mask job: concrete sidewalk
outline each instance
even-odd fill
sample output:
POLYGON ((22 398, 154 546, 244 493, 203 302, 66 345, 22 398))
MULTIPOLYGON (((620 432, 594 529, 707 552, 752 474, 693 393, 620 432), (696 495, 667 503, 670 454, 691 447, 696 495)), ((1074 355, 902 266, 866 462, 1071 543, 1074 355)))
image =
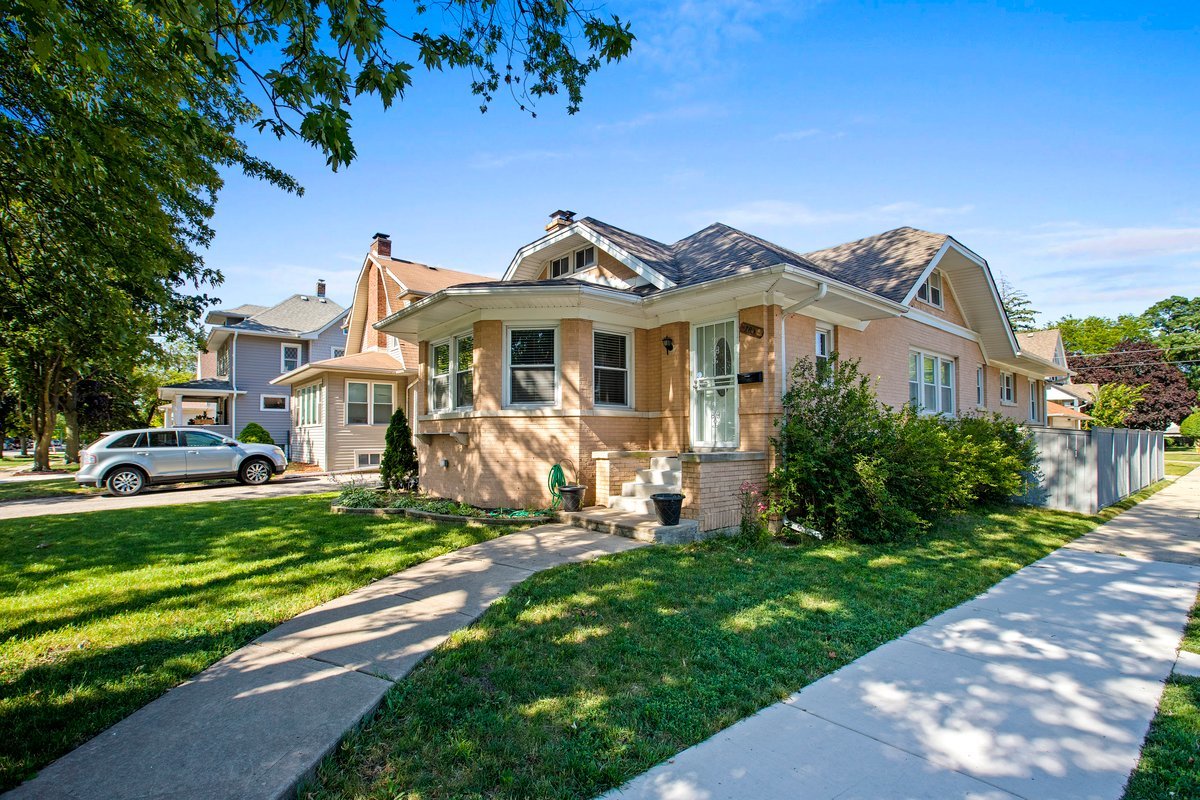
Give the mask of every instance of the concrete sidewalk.
POLYGON ((607 797, 668 800, 872 798, 1073 799, 1118 800, 1137 761, 1200 583, 1200 504, 1200 471, 1195 471, 1078 541, 1005 579, 982 596, 949 611, 644 774, 607 797))
POLYGON ((34 779, 3 796, 9 800, 36 798, 108 799, 207 798, 272 799, 290 796, 301 779, 379 704, 388 690, 456 629, 466 626, 518 583, 539 570, 639 547, 643 543, 554 523, 470 546, 428 561, 301 614, 204 671, 49 766, 34 779))

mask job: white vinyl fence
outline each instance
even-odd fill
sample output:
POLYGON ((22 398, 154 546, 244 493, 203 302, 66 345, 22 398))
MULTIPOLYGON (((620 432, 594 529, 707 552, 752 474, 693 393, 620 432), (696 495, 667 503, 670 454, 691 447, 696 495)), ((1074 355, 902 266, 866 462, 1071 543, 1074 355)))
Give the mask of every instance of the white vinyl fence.
POLYGON ((1088 431, 1042 428, 1031 429, 1041 457, 1037 484, 1023 498, 1024 502, 1056 509, 1092 514, 1161 479, 1164 474, 1164 436, 1162 432, 1130 429, 1094 428, 1088 431))

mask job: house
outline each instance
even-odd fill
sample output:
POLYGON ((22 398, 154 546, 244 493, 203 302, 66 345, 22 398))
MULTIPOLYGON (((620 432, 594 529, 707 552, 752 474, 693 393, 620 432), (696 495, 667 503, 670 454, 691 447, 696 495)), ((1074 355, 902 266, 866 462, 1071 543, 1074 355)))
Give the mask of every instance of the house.
POLYGON ((389 235, 376 233, 356 279, 352 305, 347 318, 347 337, 344 352, 334 357, 313 360, 274 378, 271 385, 292 394, 293 460, 315 464, 323 469, 341 471, 378 468, 387 426, 395 408, 404 408, 411 419, 415 400, 410 388, 418 369, 417 347, 378 330, 373 326, 387 316, 448 287, 463 283, 484 284, 491 278, 392 257, 389 235))
POLYGON ((453 286, 395 310, 373 327, 416 347, 418 376, 413 388, 414 426, 423 488, 435 494, 487 507, 547 504, 546 476, 554 463, 564 463, 588 487, 586 502, 643 513, 654 491, 682 488, 685 514, 707 532, 738 525, 740 483, 765 477, 774 457, 770 446, 790 368, 800 358, 856 357, 877 382, 877 393, 890 406, 912 403, 929 413, 996 412, 1033 425, 1045 425, 1044 379, 1067 375, 1066 368, 1024 351, 1009 324, 986 261, 950 236, 905 227, 804 255, 723 224, 715 224, 669 245, 594 219, 555 212, 544 236, 518 249, 501 281, 453 286))
POLYGON ((1099 384, 1091 383, 1069 383, 1052 384, 1047 386, 1047 399, 1070 409, 1082 411, 1093 404, 1099 384))
MULTIPOLYGON (((1017 333, 1018 342, 1023 352, 1029 353, 1049 361, 1064 370, 1069 369, 1064 345, 1059 328, 1041 330, 1031 331, 1025 331, 1017 333)), ((1051 384, 1060 383, 1069 380, 1069 371, 1067 376, 1060 377, 1048 375, 1047 382, 1051 384)))
POLYGON ((314 295, 294 294, 273 306, 248 305, 210 311, 204 321, 211 326, 203 353, 198 354, 196 379, 160 387, 158 397, 167 402, 163 407, 165 425, 199 425, 229 437, 239 433, 251 422, 259 423, 288 454, 293 453, 292 423, 289 393, 272 384, 273 379, 312 361, 342 356, 347 345, 343 326, 347 310, 326 297, 325 281, 318 281, 314 295))
POLYGON ((1047 415, 1048 427, 1062 429, 1083 430, 1088 422, 1092 421, 1093 417, 1074 408, 1069 407, 1057 402, 1047 400, 1047 415))

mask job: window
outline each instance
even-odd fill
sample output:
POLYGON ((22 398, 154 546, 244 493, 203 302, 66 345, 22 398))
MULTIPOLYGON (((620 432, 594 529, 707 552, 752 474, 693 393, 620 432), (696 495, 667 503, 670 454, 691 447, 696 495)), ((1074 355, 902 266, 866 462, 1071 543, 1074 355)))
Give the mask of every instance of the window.
POLYGON ((451 407, 450 388, 450 341, 433 345, 430 363, 431 375, 429 393, 429 407, 431 411, 445 411, 451 407))
POLYGON ((1000 377, 1001 382, 1000 391, 1000 399, 1002 404, 1011 405, 1015 405, 1015 376, 1011 373, 1005 372, 1001 372, 1000 377))
POLYGON ((146 433, 130 433, 119 437, 107 445, 107 449, 126 449, 135 447, 140 439, 144 447, 146 433))
POLYGON ((454 404, 455 408, 470 408, 473 404, 473 334, 468 334, 454 338, 455 354, 455 373, 454 404))
POLYGON ((550 278, 556 278, 568 275, 571 271, 571 256, 565 256, 552 260, 550 267, 550 278))
POLYGON ((267 411, 277 411, 286 412, 288 409, 288 396, 284 395, 265 395, 260 395, 260 410, 267 411))
POLYGON ((230 376, 230 345, 226 341, 218 350, 216 368, 217 376, 226 377, 230 376))
POLYGON ((204 447, 216 447, 224 445, 224 440, 220 437, 209 433, 197 431, 185 431, 180 434, 183 446, 191 448, 204 447))
POLYGON ((629 334, 595 331, 593 335, 594 355, 594 380, 593 384, 594 402, 599 405, 629 406, 629 334))
POLYGON ((300 345, 296 344, 281 344, 281 372, 286 373, 292 371, 300 366, 300 345))
POLYGON ((331 347, 330 351, 331 355, 331 358, 340 358, 345 356, 345 347, 331 347))
POLYGON ((369 424, 370 405, 368 401, 369 391, 369 384, 364 382, 347 382, 346 409, 346 424, 369 424))
POLYGON ((149 447, 153 448, 174 447, 178 446, 176 431, 154 431, 149 433, 149 447))
POLYGON ((559 278, 570 274, 574 271, 579 271, 587 269, 597 264, 596 248, 590 245, 574 251, 575 252, 554 259, 550 262, 549 273, 550 278, 559 278))
POLYGON ((574 259, 575 263, 574 268, 576 272, 594 266, 596 262, 595 246, 589 246, 576 251, 574 255, 574 259))
POLYGON ((377 452, 360 452, 356 454, 356 466, 360 468, 380 467, 381 459, 381 453, 377 452))
POLYGON ((389 424, 393 411, 393 385, 388 383, 372 384, 372 412, 373 416, 372 423, 376 425, 385 425, 389 424))
POLYGON ((934 413, 954 414, 956 410, 954 395, 954 361, 948 358, 914 351, 909 355, 909 374, 910 404, 921 412, 934 413))
POLYGON ((943 308, 943 282, 941 273, 934 270, 920 287, 917 294, 918 299, 935 306, 939 308, 943 308))
POLYGON ((556 328, 529 328, 525 329, 509 329, 508 334, 508 395, 510 404, 543 405, 553 405, 557 398, 557 363, 556 328))
POLYGON ((304 386, 297 393, 297 424, 301 426, 308 426, 320 424, 321 418, 321 383, 304 386))
POLYGON ((982 408, 986 407, 986 370, 984 366, 980 365, 977 369, 977 407, 982 408))
POLYGON ((1037 383, 1031 379, 1029 381, 1029 412, 1030 420, 1036 422, 1041 420, 1041 406, 1039 394, 1037 390, 1037 383))
POLYGON ((819 362, 828 360, 832 351, 832 330, 828 328, 817 327, 815 335, 815 358, 819 362))

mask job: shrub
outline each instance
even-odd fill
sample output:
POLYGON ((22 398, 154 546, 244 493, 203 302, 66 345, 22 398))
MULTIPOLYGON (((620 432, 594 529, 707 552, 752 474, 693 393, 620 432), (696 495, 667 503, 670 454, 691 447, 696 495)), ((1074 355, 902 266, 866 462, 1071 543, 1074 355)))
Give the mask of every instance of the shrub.
POLYGON ((340 490, 336 504, 347 508, 370 509, 383 507, 384 499, 376 490, 360 486, 348 486, 340 490))
POLYGON ((791 387, 784 398, 784 414, 775 444, 782 458, 769 479, 773 510, 825 535, 871 542, 899 540, 915 535, 942 513, 980 503, 1002 502, 1022 493, 1026 476, 1036 468, 1036 449, 1030 434, 1000 415, 951 418, 920 413, 908 407, 894 411, 880 403, 856 361, 840 362, 836 358, 816 363, 804 359, 793 369, 791 387))
POLYGON ((381 485, 386 489, 415 489, 418 485, 418 462, 416 452, 412 442, 412 434, 403 409, 399 408, 392 415, 385 437, 385 445, 380 464, 380 475, 381 485))
POLYGON ((255 443, 272 445, 276 444, 268 432, 258 423, 251 422, 244 427, 237 439, 241 443, 255 443))
POLYGON ((1180 426, 1180 432, 1181 436, 1191 439, 1195 439, 1200 438, 1200 410, 1196 410, 1184 419, 1180 426))

